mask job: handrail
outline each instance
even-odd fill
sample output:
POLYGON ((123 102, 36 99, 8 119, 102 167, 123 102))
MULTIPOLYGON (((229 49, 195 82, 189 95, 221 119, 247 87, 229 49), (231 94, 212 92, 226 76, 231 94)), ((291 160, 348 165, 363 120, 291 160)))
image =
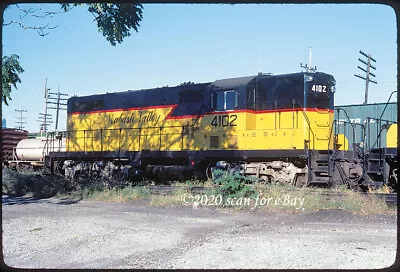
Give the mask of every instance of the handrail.
MULTIPOLYGON (((329 150, 330 144, 330 143, 333 133, 334 135, 333 130, 336 124, 336 120, 333 120, 330 130, 328 142, 328 152, 330 149, 329 150)), ((335 145, 334 148, 335 150, 335 145)))
POLYGON ((386 103, 385 108, 383 110, 379 119, 381 119, 388 105, 391 98, 394 93, 397 93, 397 89, 396 91, 394 91, 390 94, 389 98, 386 103))
MULTIPOLYGON (((357 140, 356 139, 356 136, 355 129, 357 125, 362 127, 362 131, 364 129, 365 125, 356 123, 349 121, 344 121, 334 120, 332 127, 332 131, 333 130, 333 126, 337 125, 337 123, 339 124, 341 123, 346 124, 350 124, 352 126, 353 132, 353 141, 357 140)), ((340 131, 336 131, 337 134, 340 131)))
MULTIPOLYGON (((112 128, 90 129, 83 129, 64 131, 60 131, 57 133, 64 133, 61 135, 68 135, 68 137, 71 133, 75 133, 84 132, 84 137, 83 135, 84 140, 89 137, 87 132, 95 132, 100 131, 101 135, 104 131, 117 131, 121 132, 121 129, 125 131, 130 130, 128 131, 137 130, 140 132, 143 128, 139 127, 135 128, 131 127, 125 128, 112 128)), ((306 121, 308 126, 309 132, 312 136, 312 148, 316 147, 315 146, 315 142, 316 136, 312 128, 311 123, 305 110, 301 102, 297 101, 295 102, 301 107, 301 111, 306 121)), ((181 125, 169 125, 167 126, 154 126, 146 127, 146 129, 157 129, 161 130, 167 128, 181 128, 181 125)), ((194 127, 198 125, 198 121, 202 114, 201 112, 204 106, 203 103, 198 112, 195 121, 186 127, 194 127)), ((326 109, 320 110, 322 109, 315 108, 318 112, 325 113, 325 110, 326 109)), ((103 134, 100 139, 102 145, 103 134)), ((327 108, 326 113, 329 113, 329 109, 327 108)), ((84 150, 86 147, 84 143, 84 150)), ((309 139, 310 141, 310 134, 309 139)), ((290 101, 293 102, 293 100, 290 101)))
POLYGON ((314 149, 315 143, 315 139, 316 137, 312 129, 311 130, 311 125, 307 115, 303 106, 299 101, 297 101, 301 107, 303 115, 306 120, 307 123, 309 127, 309 132, 311 132, 313 136, 313 145, 312 149, 314 149))
MULTIPOLYGON (((93 129, 75 130, 67 131, 68 135, 75 133, 82 133, 82 131, 84 135, 77 138, 85 140, 84 141, 83 148, 85 152, 86 150, 86 140, 88 139, 95 138, 91 132, 100 132, 100 141, 101 151, 103 151, 103 139, 105 138, 103 135, 103 131, 110 131, 119 132, 118 136, 116 136, 118 139, 118 151, 120 151, 121 147, 121 132, 124 131, 137 131, 140 138, 141 137, 145 134, 141 134, 141 132, 144 128, 140 127, 136 128, 128 127, 126 128, 111 128, 93 129)), ((183 127, 194 127, 194 125, 183 126, 181 125, 175 125, 173 126, 167 126, 163 127, 161 126, 149 127, 145 127, 145 129, 156 129, 159 131, 156 135, 160 136, 159 146, 160 151, 161 149, 161 135, 164 135, 160 132, 165 128, 181 128, 180 132, 172 133, 169 134, 177 134, 181 135, 181 149, 183 149, 183 139, 184 135, 183 131, 183 127)), ((139 148, 140 150, 140 139, 139 137, 139 148)))
MULTIPOLYGON (((386 120, 378 118, 368 117, 367 118, 368 123, 369 125, 369 120, 374 120, 379 121, 379 126, 376 128, 380 127, 379 133, 377 133, 377 136, 375 142, 370 148, 376 147, 375 146, 378 142, 379 139, 379 143, 378 148, 380 148, 381 138, 381 136, 382 132, 385 128, 381 126, 381 123, 382 121, 388 123, 396 124, 398 122, 394 121, 386 120)), ((368 136, 370 136, 369 134, 368 136)))
MULTIPOLYGON (((381 121, 397 123, 393 121, 383 120, 382 118, 387 107, 388 106, 392 96, 395 93, 397 93, 397 89, 396 91, 392 91, 392 92, 389 97, 381 114, 379 118, 367 117, 368 124, 368 128, 370 128, 370 126, 369 120, 371 119, 379 121, 379 126, 381 123, 381 121)), ((380 149, 381 138, 381 134, 383 130, 381 126, 379 133, 378 131, 377 133, 377 137, 375 143, 371 146, 367 147, 370 148, 375 147, 375 146, 378 142, 379 139, 379 147, 380 149)), ((367 131, 369 132, 368 135, 369 136, 370 136, 370 129, 367 131)), ((369 139, 371 137, 369 137, 367 138, 369 139)), ((378 127, 377 128, 378 130, 378 127)))
MULTIPOLYGON (((350 118, 347 113, 345 109, 340 107, 336 108, 339 116, 339 110, 343 111, 348 121, 340 121, 343 122, 345 124, 350 124, 352 127, 353 144, 356 140, 356 126, 358 125, 362 127, 361 129, 362 131, 362 137, 364 145, 366 145, 366 131, 365 133, 366 126, 362 124, 354 123, 356 122, 351 122, 350 118)), ((338 124, 340 124, 339 120, 338 119, 338 124)), ((345 134, 345 131, 344 132, 345 134)))
POLYGON ((343 108, 338 107, 338 108, 335 109, 339 112, 341 110, 343 111, 346 116, 348 120, 348 123, 350 123, 352 127, 353 131, 353 139, 355 139, 355 123, 353 122, 351 122, 350 118, 347 113, 345 109, 343 108))

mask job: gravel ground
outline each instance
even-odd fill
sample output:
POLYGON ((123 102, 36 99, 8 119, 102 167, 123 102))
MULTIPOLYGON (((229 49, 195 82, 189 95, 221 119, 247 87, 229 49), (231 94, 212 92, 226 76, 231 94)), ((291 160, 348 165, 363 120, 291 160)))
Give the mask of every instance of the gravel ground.
POLYGON ((249 211, 219 210, 213 207, 200 207, 194 210, 191 206, 159 207, 149 206, 147 200, 141 200, 124 203, 109 203, 90 201, 72 201, 68 199, 51 199, 13 198, 2 196, 3 254, 5 263, 9 266, 21 268, 168 268, 176 269, 195 268, 245 268, 292 269, 373 269, 391 266, 395 262, 397 242, 397 215, 358 215, 338 210, 331 211, 325 210, 316 212, 280 213, 249 211))

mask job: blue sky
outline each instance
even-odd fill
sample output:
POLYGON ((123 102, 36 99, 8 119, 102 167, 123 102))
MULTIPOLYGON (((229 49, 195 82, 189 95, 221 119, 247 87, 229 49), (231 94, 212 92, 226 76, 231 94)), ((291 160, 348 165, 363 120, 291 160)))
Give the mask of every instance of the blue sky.
MULTIPOLYGON (((309 48, 312 47, 312 66, 317 65, 318 71, 333 74, 337 83, 335 104, 361 104, 364 100, 365 81, 353 75, 360 73, 359 50, 369 53, 376 59, 376 84, 370 84, 368 103, 386 102, 391 92, 397 89, 397 35, 395 11, 389 6, 374 4, 249 4, 231 5, 209 4, 145 4, 139 33, 134 32, 120 44, 112 47, 99 32, 91 14, 87 10, 86 6, 76 8, 65 14, 61 14, 48 19, 23 18, 24 22, 32 25, 49 24, 59 26, 43 38, 34 31, 24 30, 16 25, 3 27, 3 55, 16 54, 20 56, 20 62, 25 71, 21 76, 22 83, 12 93, 12 101, 1 110, 8 127, 14 127, 18 114, 15 110, 21 108, 28 110, 25 128, 32 132, 39 130, 38 116, 44 107, 44 84, 47 77, 47 85, 51 90, 78 96, 165 86, 174 86, 184 82, 207 82, 219 79, 253 75, 260 71, 275 74, 301 72, 300 63, 309 63, 309 48)), ((10 6, 4 12, 4 22, 20 17, 16 6, 10 6)), ((59 4, 32 4, 19 7, 40 7, 45 10, 59 10, 59 4)), ((66 112, 60 112, 59 129, 63 130, 66 126, 66 112)), ((55 119, 55 110, 50 111, 55 119)))

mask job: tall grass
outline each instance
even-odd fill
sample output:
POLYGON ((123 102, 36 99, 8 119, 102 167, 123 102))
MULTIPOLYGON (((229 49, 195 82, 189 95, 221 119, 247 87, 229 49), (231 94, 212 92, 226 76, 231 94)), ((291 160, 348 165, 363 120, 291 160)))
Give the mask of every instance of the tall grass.
POLYGON ((366 213, 370 214, 375 213, 388 213, 396 211, 396 207, 388 206, 384 200, 377 197, 372 194, 366 196, 350 190, 345 187, 340 186, 332 189, 316 188, 298 188, 288 185, 283 185, 269 184, 267 185, 256 185, 255 188, 258 193, 276 199, 286 195, 290 196, 291 199, 304 199, 301 209, 293 209, 293 207, 288 205, 267 205, 269 206, 259 207, 266 210, 271 210, 314 211, 326 209, 338 209, 358 213, 366 213))
POLYGON ((90 199, 103 201, 110 202, 123 202, 131 200, 135 200, 140 198, 149 197, 151 193, 149 188, 145 187, 135 187, 129 186, 120 189, 112 188, 114 189, 109 189, 89 191, 84 190, 82 194, 82 198, 86 199, 90 199))
POLYGON ((183 203, 182 201, 183 195, 187 193, 188 191, 186 187, 180 187, 177 189, 172 191, 172 193, 163 195, 164 194, 156 195, 152 195, 150 199, 150 203, 149 204, 153 206, 171 206, 182 205, 183 203))

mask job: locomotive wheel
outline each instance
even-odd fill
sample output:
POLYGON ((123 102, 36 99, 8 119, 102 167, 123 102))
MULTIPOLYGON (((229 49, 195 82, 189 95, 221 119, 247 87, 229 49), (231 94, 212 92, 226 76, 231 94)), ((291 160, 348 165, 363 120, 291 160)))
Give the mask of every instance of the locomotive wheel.
POLYGON ((273 177, 271 176, 265 175, 261 175, 258 182, 260 184, 269 184, 273 182, 273 177))
POLYGON ((297 175, 295 179, 294 185, 297 187, 306 187, 308 183, 307 178, 307 176, 305 175, 297 175))

